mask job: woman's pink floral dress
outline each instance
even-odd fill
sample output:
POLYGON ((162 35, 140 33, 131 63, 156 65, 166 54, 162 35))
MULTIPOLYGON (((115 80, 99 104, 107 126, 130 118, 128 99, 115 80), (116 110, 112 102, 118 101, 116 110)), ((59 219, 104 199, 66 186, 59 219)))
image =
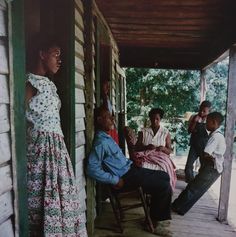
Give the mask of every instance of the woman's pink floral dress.
POLYGON ((61 129, 59 112, 61 103, 56 91, 56 85, 46 77, 36 75, 29 73, 26 80, 37 90, 37 94, 30 99, 26 112, 27 121, 29 125, 27 130, 28 140, 28 148, 27 152, 28 166, 28 203, 29 215, 30 237, 86 237, 85 218, 84 213, 80 212, 79 207, 78 195, 73 171, 71 161, 66 148, 62 131, 61 129))

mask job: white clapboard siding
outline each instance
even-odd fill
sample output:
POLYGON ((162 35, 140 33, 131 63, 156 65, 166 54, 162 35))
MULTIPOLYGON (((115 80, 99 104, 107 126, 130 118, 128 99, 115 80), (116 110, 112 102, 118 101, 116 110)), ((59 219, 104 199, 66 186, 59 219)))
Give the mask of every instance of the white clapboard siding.
POLYGON ((85 157, 85 147, 84 146, 80 146, 76 148, 76 163, 84 159, 85 157))
POLYGON ((11 169, 10 165, 8 165, 6 166, 0 167, 0 181, 1 179, 0 186, 0 195, 1 195, 11 190, 12 188, 12 182, 11 173, 11 169))
POLYGON ((1 224, 0 227, 0 237, 14 237, 14 234, 11 220, 9 218, 8 220, 1 224))
POLYGON ((75 89, 75 99, 76 103, 83 103, 81 104, 85 103, 85 99, 84 90, 76 88, 75 89))
POLYGON ((6 21, 6 16, 5 11, 3 11, 0 7, 0 36, 3 37, 1 36, 6 36, 7 33, 6 24, 7 26, 6 21))
POLYGON ((9 96, 8 83, 8 79, 6 75, 0 75, 0 103, 10 104, 9 103, 9 96))
POLYGON ((11 156, 10 140, 9 133, 1 133, 0 136, 0 165, 10 160, 11 156))
POLYGON ((81 132, 77 132, 76 135, 76 147, 78 147, 85 144, 85 136, 84 131, 79 131, 81 132))
POLYGON ((75 85, 76 87, 80 87, 84 88, 85 84, 84 80, 84 76, 76 71, 75 74, 75 85))
POLYGON ((79 42, 84 43, 84 37, 83 32, 76 24, 75 26, 75 34, 76 38, 79 42))
POLYGON ((82 74, 84 74, 84 65, 82 59, 78 57, 75 57, 75 64, 76 70, 82 74))
POLYGON ((85 125, 84 118, 77 118, 75 122, 75 126, 76 132, 82 131, 85 130, 85 125))
POLYGON ((75 0, 76 6, 76 8, 80 10, 81 14, 85 13, 84 12, 84 8, 81 0, 75 0))
POLYGON ((9 118, 9 107, 5 104, 0 104, 0 133, 3 133, 9 131, 10 127, 9 118))
POLYGON ((84 104, 76 104, 75 107, 76 118, 81 118, 85 117, 85 113, 84 104))
POLYGON ((78 27, 82 29, 83 31, 84 27, 83 21, 80 9, 75 9, 75 22, 77 26, 78 24, 78 27))
POLYGON ((3 44, 2 44, 0 40, 0 74, 8 74, 9 70, 8 66, 7 47, 3 44))
POLYGON ((77 41, 75 41, 75 50, 76 56, 81 57, 79 58, 84 59, 84 52, 83 45, 77 41))
POLYGON ((0 224, 1 224, 5 221, 13 214, 13 210, 12 197, 11 192, 7 192, 0 196, 0 224))

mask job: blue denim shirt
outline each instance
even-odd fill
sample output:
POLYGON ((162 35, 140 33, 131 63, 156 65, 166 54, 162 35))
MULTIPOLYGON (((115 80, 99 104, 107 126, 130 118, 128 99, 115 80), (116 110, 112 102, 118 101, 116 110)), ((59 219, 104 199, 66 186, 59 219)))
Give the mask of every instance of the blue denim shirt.
POLYGON ((114 185, 118 183, 119 179, 129 170, 132 163, 132 161, 126 158, 119 147, 111 137, 111 136, 106 133, 102 131, 98 131, 94 137, 93 146, 91 151, 89 155, 87 167, 87 174, 94 179, 101 182, 105 183, 109 183, 114 185))

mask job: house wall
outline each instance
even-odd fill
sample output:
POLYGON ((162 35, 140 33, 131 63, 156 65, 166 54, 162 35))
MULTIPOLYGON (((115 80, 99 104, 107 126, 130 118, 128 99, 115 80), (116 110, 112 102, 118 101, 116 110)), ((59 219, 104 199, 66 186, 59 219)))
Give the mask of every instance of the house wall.
MULTIPOLYGON (((86 152, 86 133, 85 129, 87 128, 85 120, 86 120, 85 103, 86 102, 85 95, 85 60, 84 49, 85 45, 84 32, 84 8, 83 4, 81 0, 75 0, 75 104, 75 126, 76 146, 75 165, 75 169, 76 179, 78 183, 79 190, 80 208, 81 214, 83 217, 82 219, 86 220, 85 214, 87 209, 86 200, 87 197, 86 192, 86 181, 84 173, 84 167, 86 152)), ((86 228, 85 223, 81 223, 81 231, 86 228)), ((94 87, 90 89, 94 92, 94 87)), ((94 72, 93 74, 93 80, 94 78, 94 72)))
POLYGON ((13 231, 12 214, 13 216, 13 200, 12 177, 12 168, 10 134, 10 102, 9 79, 9 67, 8 62, 9 58, 8 47, 8 10, 6 2, 2 0, 0 0, 0 236, 5 236, 10 237, 14 236, 13 231))

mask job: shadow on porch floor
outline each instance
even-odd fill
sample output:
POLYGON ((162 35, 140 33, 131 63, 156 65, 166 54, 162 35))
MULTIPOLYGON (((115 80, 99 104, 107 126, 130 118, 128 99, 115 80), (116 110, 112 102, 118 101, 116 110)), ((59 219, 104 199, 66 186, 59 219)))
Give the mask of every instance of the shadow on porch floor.
MULTIPOLYGON (((216 220, 218 203, 216 199, 208 192, 202 197, 188 213, 184 216, 180 216, 172 213, 171 225, 167 228, 173 232, 173 237, 195 237, 199 236, 210 237, 236 237, 236 233, 233 228, 229 225, 224 224, 220 223, 216 220)), ((143 226, 144 218, 144 214, 142 208, 135 209, 127 211, 126 210, 125 219, 123 223, 124 228, 124 232, 121 234, 117 232, 118 229, 116 223, 111 207, 110 203, 104 202, 102 209, 102 214, 96 220, 95 227, 95 237, 149 237, 158 236, 148 232, 144 230, 143 226)), ((174 194, 173 199, 179 194, 186 184, 182 181, 178 181, 177 184, 176 190, 174 194)))

